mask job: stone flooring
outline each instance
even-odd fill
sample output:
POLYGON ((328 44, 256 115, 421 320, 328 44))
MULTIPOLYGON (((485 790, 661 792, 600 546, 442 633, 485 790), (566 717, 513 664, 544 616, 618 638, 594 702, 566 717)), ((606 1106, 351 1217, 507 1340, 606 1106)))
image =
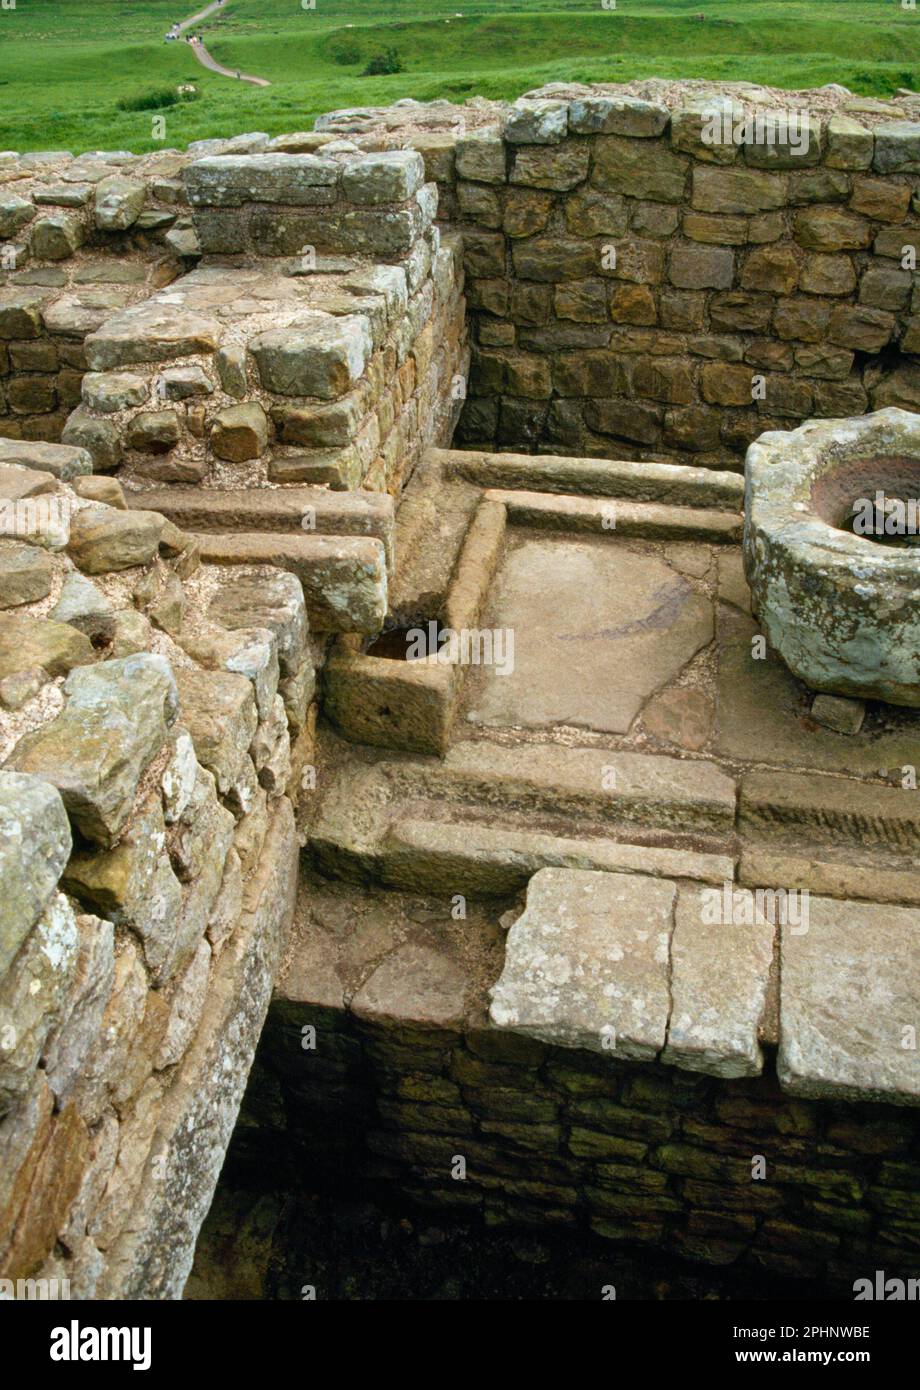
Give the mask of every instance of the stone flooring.
POLYGON ((920 1019, 920 799, 910 776, 920 763, 920 714, 871 703, 857 733, 835 733, 811 717, 811 695, 759 641, 737 545, 733 542, 721 477, 662 481, 663 506, 645 491, 639 503, 629 465, 499 457, 439 454, 411 487, 397 522, 397 554, 408 556, 395 584, 403 609, 430 618, 457 605, 458 584, 470 589, 471 550, 454 533, 474 533, 477 496, 505 506, 506 528, 494 555, 480 559, 478 629, 505 632, 504 661, 456 669, 457 715, 444 758, 394 751, 405 743, 371 749, 326 735, 324 763, 337 770, 309 829, 311 856, 322 872, 405 890, 475 898, 528 893, 492 985, 491 1024, 548 1041, 728 1077, 758 1074, 774 1051, 783 1088, 804 1096, 920 1103, 916 1032, 920 1019), (600 491, 606 487, 631 526, 607 529, 600 491), (505 491, 483 493, 493 475, 505 491))
POLYGON ((468 719, 495 727, 577 726, 618 734, 627 733, 648 696, 675 677, 689 660, 713 639, 713 614, 705 592, 697 592, 692 581, 652 554, 638 554, 602 541, 530 538, 525 535, 512 541, 482 621, 482 627, 514 632, 514 670, 498 679, 493 669, 481 668, 468 719))

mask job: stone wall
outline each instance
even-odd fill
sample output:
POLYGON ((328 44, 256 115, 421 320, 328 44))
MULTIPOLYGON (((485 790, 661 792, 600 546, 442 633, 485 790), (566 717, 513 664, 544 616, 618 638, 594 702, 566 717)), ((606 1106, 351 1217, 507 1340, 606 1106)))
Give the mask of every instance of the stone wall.
POLYGON ((89 476, 90 456, 66 445, 19 445, 31 468, 6 444, 0 475, 6 538, 0 541, 0 1245, 0 1278, 68 1280, 71 1297, 174 1297, 180 1295, 200 1225, 209 1204, 261 1027, 292 911, 297 854, 293 811, 304 761, 312 758, 315 644, 309 633, 302 587, 294 576, 261 565, 214 572, 200 565, 196 542, 157 512, 128 509, 117 481, 89 476))
POLYGON ((706 143, 705 112, 752 110, 717 94, 674 108, 621 96, 587 94, 568 99, 564 88, 557 97, 519 101, 498 127, 457 140, 450 179, 464 236, 468 302, 476 341, 469 399, 456 440, 463 444, 740 467, 746 445, 768 428, 786 429, 811 416, 841 417, 893 404, 916 409, 920 394, 918 294, 914 269, 920 236, 920 148, 917 124, 884 122, 871 102, 824 117, 801 111, 803 148, 782 142, 783 111, 766 114, 769 143, 706 143))
MULTIPOLYGON (((295 1002, 282 991, 269 1012, 263 1044, 228 1160, 228 1177, 241 1184, 264 1184, 267 1163, 278 1185, 305 1183, 310 1191, 336 1190, 343 1181, 386 1198, 396 1192, 413 1204, 484 1220, 490 1227, 566 1228, 704 1263, 816 1282, 828 1293, 851 1297, 853 1281, 884 1267, 887 1277, 915 1276, 920 1166, 915 1118, 901 1108, 790 1099, 770 1076, 729 1081, 557 1047, 474 1024, 440 1027, 411 1013, 412 986, 385 999, 363 989, 350 1009, 295 1002), (306 1027, 317 1029, 314 1051, 303 1051, 306 1027), (465 1175, 458 1177, 457 1158, 465 1160, 465 1175)), ((438 1008, 439 975, 429 970, 430 991, 422 1004, 438 1008)), ((420 984, 407 957, 405 978, 420 984)))
MULTIPOLYGON (((296 482, 397 492, 426 445, 449 443, 466 378, 465 323, 458 246, 432 225, 439 197, 419 154, 407 149, 364 153, 356 145, 319 135, 286 142, 332 152, 290 152, 283 141, 252 138, 257 153, 132 155, 25 157, 0 168, 0 420, 6 437, 57 439, 89 450, 97 473, 114 471, 139 488, 163 482, 221 487, 296 482)), ((210 142, 231 152, 238 142, 210 142)))
MULTIPOLYGON (((918 127, 845 112, 807 119, 808 150, 706 145, 700 109, 607 94, 555 92, 444 130, 345 113, 319 134, 222 142, 136 159, 128 154, 0 156, 0 887, 0 1278, 63 1277, 76 1297, 179 1297, 234 1122, 293 910, 299 841, 294 812, 314 754, 316 672, 331 645, 356 657, 412 587, 431 595, 432 555, 466 513, 456 476, 407 522, 400 590, 394 587, 395 504, 426 448, 449 444, 460 408, 463 444, 737 467, 747 442, 770 426, 919 400, 914 274, 903 258, 920 226, 918 127), (476 344, 467 383, 467 324, 476 344)), ((329 1170, 353 1147, 364 1175, 423 1201, 468 1206, 494 1223, 558 1222, 716 1262, 743 1260, 775 1273, 845 1282, 852 1264, 883 1258, 888 1272, 907 1270, 918 1239, 916 1129, 894 1108, 784 1098, 769 1077, 734 1082, 591 1055, 487 1028, 483 1003, 453 1011, 453 983, 412 949, 368 995, 357 978, 330 1000, 322 961, 299 959, 308 990, 277 998, 242 1138, 329 1170), (304 1067, 303 1028, 318 1028, 319 1045, 304 1067), (467 1158, 464 1182, 449 1175, 453 1155, 467 1158), (755 1156, 766 1157, 766 1179, 750 1181, 755 1156)), ((715 520, 727 538, 741 524, 735 515, 715 520)))

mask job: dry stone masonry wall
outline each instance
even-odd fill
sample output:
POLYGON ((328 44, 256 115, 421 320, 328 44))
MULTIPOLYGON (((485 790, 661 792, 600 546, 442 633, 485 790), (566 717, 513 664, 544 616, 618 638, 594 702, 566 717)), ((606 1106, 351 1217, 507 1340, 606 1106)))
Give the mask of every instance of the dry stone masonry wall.
POLYGON ((194 540, 155 511, 128 510, 117 482, 89 475, 90 456, 70 446, 23 446, 36 468, 9 461, 0 465, 4 509, 17 518, 16 536, 0 541, 0 757, 0 877, 2 881, 0 1111, 0 1265, 4 1277, 66 1279, 73 1297, 175 1296, 182 1289, 200 1223, 212 1193, 261 1026, 291 910, 296 852, 293 811, 303 758, 311 756, 314 655, 301 586, 292 575, 261 566, 240 568, 217 583, 201 565, 194 540))
POLYGON ((458 140, 453 171, 458 221, 464 225, 468 297, 477 340, 469 398, 458 441, 566 453, 674 460, 739 467, 747 445, 762 432, 815 416, 842 417, 889 405, 916 408, 920 386, 916 251, 920 234, 920 131, 915 123, 887 121, 883 104, 856 101, 828 116, 779 110, 761 114, 763 134, 749 143, 709 139, 712 113, 725 113, 728 131, 753 108, 713 92, 679 107, 584 90, 571 98, 563 91, 518 104, 501 126, 458 140), (785 121, 799 118, 796 143, 790 145, 785 121))

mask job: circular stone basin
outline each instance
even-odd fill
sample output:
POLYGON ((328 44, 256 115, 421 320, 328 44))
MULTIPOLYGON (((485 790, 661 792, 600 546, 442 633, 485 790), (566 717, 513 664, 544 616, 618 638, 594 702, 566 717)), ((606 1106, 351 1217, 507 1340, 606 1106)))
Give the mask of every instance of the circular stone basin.
POLYGON ((816 690, 920 708, 920 537, 915 533, 920 513, 920 415, 893 408, 853 419, 809 422, 794 431, 765 433, 749 448, 746 460, 744 563, 754 612, 769 643, 798 678, 816 690))

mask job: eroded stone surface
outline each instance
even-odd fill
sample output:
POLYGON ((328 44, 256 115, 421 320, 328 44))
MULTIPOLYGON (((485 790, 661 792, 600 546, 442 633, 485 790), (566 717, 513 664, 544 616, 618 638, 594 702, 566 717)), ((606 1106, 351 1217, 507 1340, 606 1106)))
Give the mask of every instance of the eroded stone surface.
POLYGON ((514 631, 513 673, 500 677, 497 666, 485 667, 477 677, 468 716, 483 724, 532 727, 567 724, 619 733, 627 732, 647 696, 675 674, 712 636, 712 606, 683 578, 655 557, 615 546, 578 541, 527 540, 509 553, 496 581, 483 627, 514 631))
POLYGON ((70 854, 71 831, 59 793, 51 784, 39 778, 10 771, 0 771, 0 980, 4 976, 30 929, 50 899, 70 854))
POLYGON ((798 1095, 852 1100, 862 1098, 914 1105, 920 1104, 920 1067, 915 1041, 920 973, 920 913, 918 909, 811 897, 807 930, 786 925, 782 930, 781 946, 780 1045, 778 1071, 783 1088, 798 1095))
POLYGON ((670 881, 642 876, 586 871, 544 869, 535 874, 528 887, 526 910, 508 933, 504 971, 491 993, 491 1022, 552 1043, 633 1058, 653 1058, 664 1046, 670 1006, 668 979, 669 947, 677 889, 670 881))
POLYGON ((680 889, 671 948, 672 1007, 663 1061, 685 1069, 727 1077, 758 1075, 764 1063, 758 1034, 763 1017, 773 953, 775 926, 757 913, 752 924, 725 922, 719 899, 724 896, 724 887, 680 889))

